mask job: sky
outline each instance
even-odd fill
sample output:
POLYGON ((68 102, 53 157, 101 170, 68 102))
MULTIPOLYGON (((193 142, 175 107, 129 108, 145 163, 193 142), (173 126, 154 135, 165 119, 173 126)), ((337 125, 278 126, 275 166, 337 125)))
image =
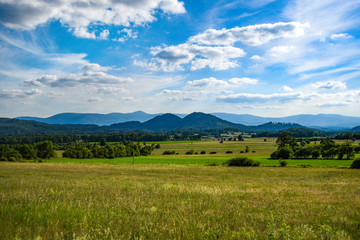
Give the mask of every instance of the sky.
POLYGON ((140 110, 150 113, 160 113, 223 112, 241 114, 250 114, 266 117, 280 117, 301 114, 317 114, 321 113, 360 116, 360 0, 192 0, 0 0, 0 117, 34 116, 45 117, 64 112, 91 113, 133 112, 140 110))

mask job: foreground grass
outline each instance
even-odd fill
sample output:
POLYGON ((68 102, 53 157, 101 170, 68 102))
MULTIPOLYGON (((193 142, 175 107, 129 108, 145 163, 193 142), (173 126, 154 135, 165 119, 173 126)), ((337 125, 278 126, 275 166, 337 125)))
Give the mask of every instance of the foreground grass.
POLYGON ((175 239, 360 239, 360 175, 359 170, 328 168, 241 168, 174 165, 130 165, 59 163, 0 163, 0 239, 175 239))

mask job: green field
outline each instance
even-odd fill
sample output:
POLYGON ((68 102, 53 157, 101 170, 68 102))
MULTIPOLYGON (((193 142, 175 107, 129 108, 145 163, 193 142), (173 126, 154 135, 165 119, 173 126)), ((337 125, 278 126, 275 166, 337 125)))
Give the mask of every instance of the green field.
MULTIPOLYGON (((245 138, 243 142, 235 141, 225 141, 223 144, 218 141, 177 141, 155 142, 148 142, 145 144, 159 144, 161 145, 160 149, 155 149, 151 156, 143 156, 135 157, 135 164, 163 164, 198 165, 204 165, 216 163, 220 165, 233 157, 248 157, 261 163, 261 166, 278 166, 279 164, 278 160, 269 159, 270 154, 277 149, 276 138, 245 138), (163 151, 175 151, 178 155, 162 155, 163 151), (198 154, 187 155, 185 153, 190 150, 195 150, 193 151, 198 154), (246 146, 248 146, 249 152, 245 152, 246 146), (204 150, 206 154, 199 154, 204 150), (225 153, 230 150, 233 153, 225 153), (214 154, 210 154, 210 152, 217 152, 214 154)), ((318 167, 349 167, 353 160, 335 160, 313 159, 292 159, 287 161, 289 166, 294 166, 307 167, 311 166, 318 167)), ((66 162, 77 163, 92 163, 123 164, 132 164, 133 159, 130 157, 111 159, 65 159, 61 157, 61 152, 58 152, 58 158, 45 161, 49 162, 58 163, 66 162)))
POLYGON ((131 157, 112 159, 67 159, 61 157, 61 151, 58 151, 58 158, 41 163, 23 162, 0 162, 0 239, 360 239, 360 170, 348 169, 353 160, 294 159, 288 160, 288 167, 279 167, 279 161, 269 159, 270 153, 276 149, 275 139, 259 139, 247 139, 243 142, 194 141, 168 142, 161 142, 161 148, 154 151, 152 155, 135 157, 135 166, 131 157), (262 167, 245 168, 221 166, 223 162, 239 155, 260 161, 262 167), (166 150, 177 151, 177 155, 161 155, 166 150), (185 155, 190 149, 199 154, 185 155), (245 150, 248 145, 249 153, 239 153, 245 150), (206 166, 215 163, 220 166, 206 166), (213 150, 217 154, 209 154, 213 150), (227 154, 226 150, 234 153, 227 154))
POLYGON ((331 168, 285 168, 275 167, 235 168, 219 166, 213 167, 194 165, 161 165, 143 164, 139 165, 121 164, 37 163, 14 163, 0 162, 0 239, 360 239, 360 174, 358 170, 331 168))

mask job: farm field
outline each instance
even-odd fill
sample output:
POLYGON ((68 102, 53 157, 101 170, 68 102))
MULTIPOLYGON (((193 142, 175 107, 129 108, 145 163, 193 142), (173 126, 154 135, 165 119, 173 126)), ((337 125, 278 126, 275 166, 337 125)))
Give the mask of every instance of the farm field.
MULTIPOLYGON (((194 165, 221 164, 233 157, 248 157, 261 163, 261 166, 278 166, 279 164, 278 160, 269 159, 270 154, 277 149, 276 138, 245 138, 244 141, 225 141, 221 143, 218 141, 177 141, 155 142, 148 142, 145 144, 160 144, 160 149, 155 149, 151 156, 139 156, 135 157, 135 164, 167 164, 194 165), (174 151, 177 155, 163 155, 163 151, 174 151), (187 151, 194 150, 194 154, 186 155, 187 151), (246 154, 246 147, 248 147, 248 151, 246 154), (201 154, 202 151, 206 153, 201 154), (232 153, 225 153, 230 151, 232 153)), ((287 161, 289 166, 298 166, 307 167, 311 166, 318 167, 349 167, 353 160, 335 160, 313 159, 291 159, 287 161)), ((88 163, 99 164, 103 163, 112 164, 132 164, 133 160, 132 157, 128 157, 111 159, 67 159, 61 157, 61 150, 58 153, 58 158, 54 159, 46 160, 47 162, 58 163, 66 162, 69 163, 88 163)), ((358 141, 353 144, 358 146, 358 141)))
POLYGON ((289 168, 271 167, 243 168, 216 166, 187 165, 117 164, 49 163, 14 163, 0 162, 0 239, 7 239, 359 239, 360 199, 360 175, 358 170, 333 168, 289 168))

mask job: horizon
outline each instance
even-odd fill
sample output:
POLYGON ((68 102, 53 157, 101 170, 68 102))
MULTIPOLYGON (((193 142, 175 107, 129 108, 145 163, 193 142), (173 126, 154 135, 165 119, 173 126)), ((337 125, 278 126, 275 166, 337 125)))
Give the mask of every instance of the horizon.
POLYGON ((360 22, 360 0, 350 0, 344 2, 332 0, 307 1, 301 0, 219 0, 201 1, 179 0, 128 0, 98 2, 71 0, 66 3, 60 2, 49 3, 43 0, 0 3, 0 116, 12 118, 26 116, 46 118, 61 113, 130 113, 138 111, 153 114, 165 113, 188 114, 193 112, 214 113, 246 114, 267 118, 278 118, 300 115, 332 114, 353 117, 360 117, 360 22))
POLYGON ((330 114, 325 113, 309 114, 297 114, 293 115, 277 116, 261 116, 252 114, 244 113, 240 113, 216 112, 205 112, 197 111, 186 113, 178 113, 168 112, 160 113, 162 112, 155 113, 151 113, 141 110, 136 110, 138 111, 128 112, 112 112, 106 113, 86 112, 63 112, 47 116, 29 116, 31 115, 25 116, 21 116, 11 117, 14 118, 26 117, 43 118, 49 118, 57 115, 66 114, 96 114, 100 115, 121 114, 130 114, 138 112, 140 112, 151 115, 162 115, 167 114, 180 115, 184 115, 186 116, 191 114, 194 113, 215 114, 221 114, 242 115, 249 115, 262 118, 275 118, 275 119, 279 118, 283 118, 296 116, 307 115, 313 116, 324 115, 334 115, 346 117, 359 117, 357 116, 346 115, 340 114, 334 114, 330 113, 330 114))

